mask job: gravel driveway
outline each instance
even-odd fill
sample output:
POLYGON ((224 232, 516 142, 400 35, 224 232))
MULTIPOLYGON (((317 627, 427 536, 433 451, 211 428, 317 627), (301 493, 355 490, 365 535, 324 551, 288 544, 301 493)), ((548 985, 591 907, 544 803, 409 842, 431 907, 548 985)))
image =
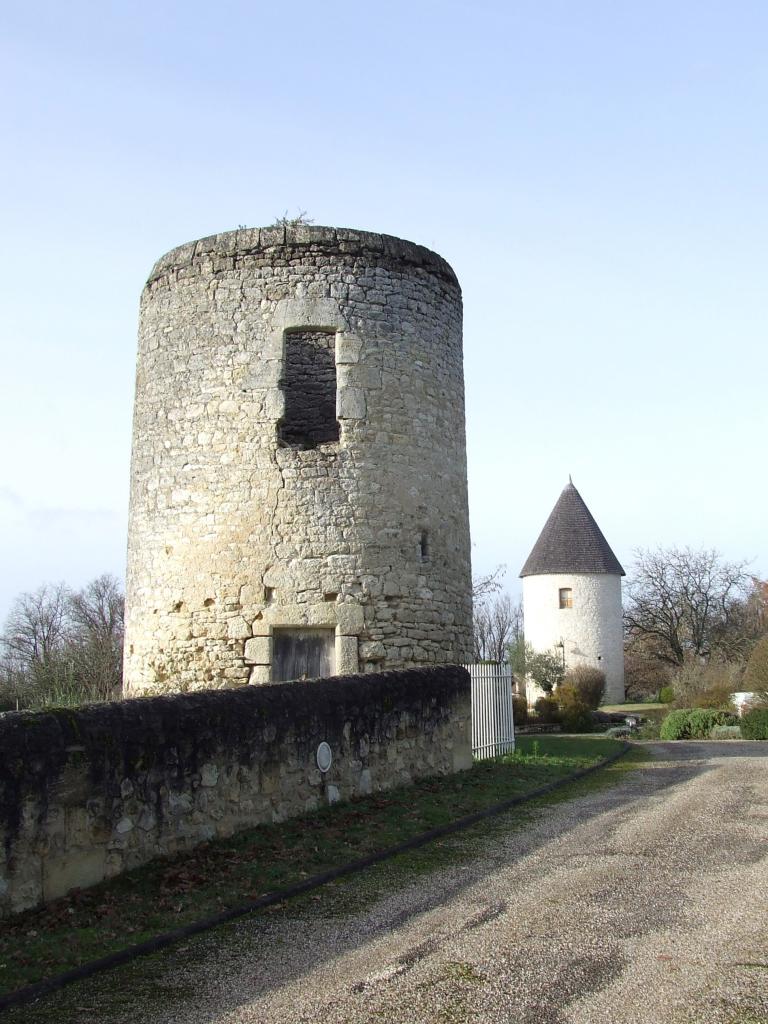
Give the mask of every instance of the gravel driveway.
POLYGON ((376 876, 379 890, 393 884, 396 891, 371 903, 371 877, 362 876, 344 885, 346 912, 339 914, 332 891, 324 890, 319 902, 240 922, 207 937, 205 957, 172 965, 173 984, 190 995, 163 1008, 134 1006, 130 1021, 163 1024, 273 1024, 305 1022, 528 1022, 537 1024, 707 1021, 749 1024, 768 1021, 768 743, 654 743, 655 760, 631 772, 619 786, 546 808, 523 830, 514 828, 514 814, 476 830, 464 841, 473 844, 473 856, 403 885, 396 872, 376 876), (349 910, 357 895, 364 910, 349 910))

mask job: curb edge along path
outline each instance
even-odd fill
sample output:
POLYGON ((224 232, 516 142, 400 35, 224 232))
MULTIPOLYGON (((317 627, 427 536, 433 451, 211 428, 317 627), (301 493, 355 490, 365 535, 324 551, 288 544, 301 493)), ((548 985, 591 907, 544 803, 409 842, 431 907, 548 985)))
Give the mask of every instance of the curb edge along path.
MULTIPOLYGON (((523 1024, 755 1024, 768 1021, 768 917, 766 913, 768 813, 768 743, 651 743, 657 759, 630 772, 619 785, 551 806, 524 830, 499 826, 463 836, 475 846, 476 858, 425 875, 360 912, 336 919, 321 906, 271 918, 251 918, 214 935, 204 961, 168 967, 167 985, 194 985, 195 997, 171 1010, 133 1006, 132 1021, 201 1024, 296 1024, 321 1019, 330 1024, 382 1021, 399 1024, 475 1021, 523 1024)), ((351 897, 367 876, 349 882, 351 897)))

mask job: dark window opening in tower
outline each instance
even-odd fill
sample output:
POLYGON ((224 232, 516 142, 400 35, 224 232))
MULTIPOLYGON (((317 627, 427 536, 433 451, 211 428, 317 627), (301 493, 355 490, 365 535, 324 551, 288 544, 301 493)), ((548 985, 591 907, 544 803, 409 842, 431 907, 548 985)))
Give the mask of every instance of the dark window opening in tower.
POLYGON ((421 561, 425 562, 429 560, 429 544, 427 531, 422 531, 420 536, 419 545, 419 552, 421 561))
POLYGON ((322 330, 286 331, 285 340, 285 355, 281 385, 285 396, 285 414, 278 428, 278 438, 289 446, 306 449, 313 448, 320 444, 339 441, 339 426, 336 416, 336 396, 335 333, 322 330))

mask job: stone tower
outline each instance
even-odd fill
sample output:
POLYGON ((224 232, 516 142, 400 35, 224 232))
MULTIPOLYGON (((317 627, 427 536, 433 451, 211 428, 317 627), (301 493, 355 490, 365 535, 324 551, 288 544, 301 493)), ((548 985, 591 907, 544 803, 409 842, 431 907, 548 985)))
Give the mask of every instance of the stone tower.
POLYGON ((301 225, 234 231, 193 242, 171 251, 155 265, 142 295, 134 421, 128 554, 125 665, 126 692, 230 685, 468 660, 471 652, 471 579, 466 476, 461 293, 454 272, 441 257, 422 247, 386 235, 301 225))
MULTIPOLYGON (((537 652, 554 651, 562 655, 566 668, 584 664, 599 668, 606 673, 606 703, 619 703, 624 701, 624 668, 621 578, 625 573, 575 486, 569 481, 554 507, 520 574, 523 580, 525 638, 537 652)), ((541 691, 529 682, 529 699, 541 696, 541 691)))

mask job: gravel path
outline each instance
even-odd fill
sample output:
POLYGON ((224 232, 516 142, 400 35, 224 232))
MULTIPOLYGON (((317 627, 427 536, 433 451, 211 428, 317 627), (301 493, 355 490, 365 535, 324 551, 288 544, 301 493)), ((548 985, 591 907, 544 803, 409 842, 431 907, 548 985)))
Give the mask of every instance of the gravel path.
MULTIPOLYGON (((658 1024, 692 1022, 768 1024, 768 743, 654 744, 656 760, 630 773, 621 785, 547 808, 524 830, 513 828, 514 814, 473 832, 464 842, 474 844, 474 857, 422 877, 370 903, 371 876, 345 884, 344 899, 368 900, 364 909, 333 917, 334 895, 326 889, 317 903, 229 926, 208 939, 206 957, 173 967, 173 983, 191 995, 171 1008, 133 1006, 133 1024, 273 1024, 379 1022, 410 1024, 473 1021, 531 1024, 658 1024)), ((388 878, 379 871, 375 886, 386 891, 388 878)))

